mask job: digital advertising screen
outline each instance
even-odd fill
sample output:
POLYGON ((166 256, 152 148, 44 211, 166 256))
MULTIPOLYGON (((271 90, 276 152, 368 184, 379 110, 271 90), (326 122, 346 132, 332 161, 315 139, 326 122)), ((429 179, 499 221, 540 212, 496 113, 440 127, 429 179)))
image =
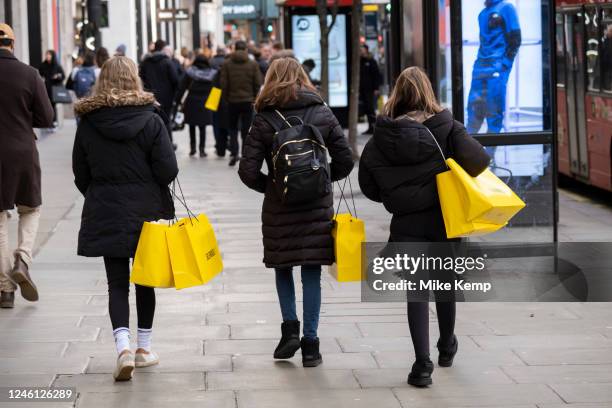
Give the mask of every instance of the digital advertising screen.
MULTIPOLYGON (((465 125, 470 134, 486 134, 543 131, 543 82, 542 5, 540 0, 463 0, 462 5, 462 27, 464 86, 465 125)), ((513 176, 540 176, 545 165, 543 146, 525 146, 487 147, 488 152, 492 157, 495 171, 500 175, 511 170, 513 176), (504 168, 498 171, 495 167, 504 168)))
MULTIPOLYGON (((348 106, 348 81, 347 58, 346 15, 338 14, 329 36, 329 106, 339 108, 348 106)), ((320 31, 318 15, 293 15, 291 23, 292 27, 292 47, 296 56, 301 62, 311 58, 315 63, 315 69, 309 74, 313 80, 320 80, 321 75, 320 66, 320 31)), ((328 16, 328 21, 331 22, 331 16, 328 16)))

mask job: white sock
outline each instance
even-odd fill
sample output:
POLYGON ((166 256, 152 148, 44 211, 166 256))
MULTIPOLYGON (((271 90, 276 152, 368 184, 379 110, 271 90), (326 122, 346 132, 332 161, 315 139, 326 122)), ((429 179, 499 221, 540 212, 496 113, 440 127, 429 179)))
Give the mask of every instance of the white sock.
POLYGON ((149 353, 151 349, 152 329, 146 329, 138 328, 137 333, 137 347, 145 350, 149 353))
POLYGON ((129 328, 124 327, 120 327, 112 331, 114 336, 117 352, 119 355, 123 351, 130 348, 130 332, 129 328))

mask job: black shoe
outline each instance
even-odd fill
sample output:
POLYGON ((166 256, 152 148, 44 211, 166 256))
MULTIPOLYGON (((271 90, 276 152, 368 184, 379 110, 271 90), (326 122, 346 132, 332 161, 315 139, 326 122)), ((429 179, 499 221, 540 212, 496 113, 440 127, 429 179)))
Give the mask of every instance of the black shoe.
POLYGON ((31 278, 29 274, 28 266, 23 260, 19 254, 15 258, 15 264, 8 278, 20 287, 21 293, 24 298, 29 301, 37 301, 39 297, 36 287, 31 278))
POLYGON ((200 149, 199 154, 200 157, 203 158, 204 158, 208 156, 204 149, 200 149))
POLYGON ((282 336, 279 343, 274 352, 274 359, 287 359, 292 358, 300 347, 300 339, 299 335, 300 331, 300 322, 297 320, 292 320, 290 321, 286 321, 281 324, 281 328, 282 336))
POLYGON ((239 159, 235 156, 230 157, 229 166, 235 166, 238 160, 239 159))
POLYGON ((413 364, 412 369, 408 377, 407 382, 408 384, 419 387, 424 387, 432 384, 432 380, 431 375, 434 369, 433 362, 428 358, 424 360, 418 360, 413 364))
POLYGON ((322 357, 319 351, 319 347, 320 343, 318 338, 310 339, 304 337, 301 339, 301 343, 302 357, 303 367, 316 367, 322 363, 322 357))
POLYGON ((193 157, 192 156, 196 155, 196 151, 197 150, 193 149, 191 151, 190 149, 189 156, 193 157))
POLYGON ((176 151, 178 146, 177 145, 176 143, 172 143, 173 150, 176 151))
POLYGON ((14 306, 14 292, 6 292, 2 291, 0 294, 0 308, 13 308, 14 306))
POLYGON ((453 360, 457 352, 458 348, 458 341, 455 335, 453 335, 453 342, 451 346, 447 347, 441 347, 439 340, 437 346, 439 353, 439 357, 438 362, 439 366, 444 367, 451 367, 453 363, 453 360))

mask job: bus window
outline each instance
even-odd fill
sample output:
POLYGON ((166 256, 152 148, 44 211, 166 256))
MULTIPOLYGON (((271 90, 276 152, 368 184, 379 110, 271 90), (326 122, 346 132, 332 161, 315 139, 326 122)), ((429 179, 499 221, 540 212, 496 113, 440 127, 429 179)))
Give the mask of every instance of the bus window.
POLYGON ((603 9, 602 29, 603 29, 600 63, 601 63, 602 86, 602 90, 607 93, 612 93, 612 9, 608 8, 603 9))
POLYGON ((599 27, 599 18, 597 8, 593 7, 588 7, 585 11, 584 24, 585 22, 586 46, 585 53, 587 68, 587 87, 588 91, 600 91, 599 42, 600 38, 599 27))
POLYGON ((556 17, 556 56, 557 78, 557 86, 565 86, 566 80, 566 59, 565 54, 564 31, 564 24, 563 14, 557 12, 556 17))

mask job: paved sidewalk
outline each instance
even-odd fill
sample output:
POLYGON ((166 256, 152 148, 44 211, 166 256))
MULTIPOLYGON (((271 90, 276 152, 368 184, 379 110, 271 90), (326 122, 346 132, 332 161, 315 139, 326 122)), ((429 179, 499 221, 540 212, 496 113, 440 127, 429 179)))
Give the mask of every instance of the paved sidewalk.
MULTIPOLYGON (((40 141, 45 207, 33 273, 41 293, 41 301, 31 305, 19 298, 14 310, 0 310, 0 386, 75 386, 80 394, 75 406, 88 408, 107 407, 255 408, 298 407, 336 408, 447 407, 612 407, 612 308, 611 304, 545 303, 459 303, 457 327, 460 351, 452 368, 434 370, 434 387, 419 389, 407 386, 405 380, 413 360, 404 303, 360 303, 359 284, 339 284, 324 273, 320 334, 324 365, 304 370, 298 355, 293 360, 276 362, 271 357, 279 336, 280 313, 276 298, 273 273, 263 267, 260 225, 261 196, 241 185, 235 171, 209 151, 208 159, 187 158, 186 133, 177 135, 181 182, 194 212, 206 212, 217 230, 226 270, 208 286, 179 291, 158 289, 153 343, 161 358, 161 365, 137 371, 132 382, 115 384, 111 375, 116 357, 107 309, 106 282, 101 259, 88 259, 75 256, 82 199, 73 186, 70 164, 74 125, 68 122, 63 130, 40 141)), ((597 237, 612 237, 612 211, 563 195, 562 226, 582 233, 577 239, 588 240, 591 210, 599 217, 597 237)), ((389 217, 383 208, 356 196, 360 217, 366 220, 369 241, 386 240, 389 217)), ((431 315, 431 344, 436 345, 437 326, 433 309, 431 315)), ((0 403, 0 407, 27 407, 28 403, 0 403)), ((34 407, 75 405, 35 403, 34 407)), ((134 311, 131 328, 136 328, 134 311)), ((438 354, 432 345, 432 358, 438 354)))

